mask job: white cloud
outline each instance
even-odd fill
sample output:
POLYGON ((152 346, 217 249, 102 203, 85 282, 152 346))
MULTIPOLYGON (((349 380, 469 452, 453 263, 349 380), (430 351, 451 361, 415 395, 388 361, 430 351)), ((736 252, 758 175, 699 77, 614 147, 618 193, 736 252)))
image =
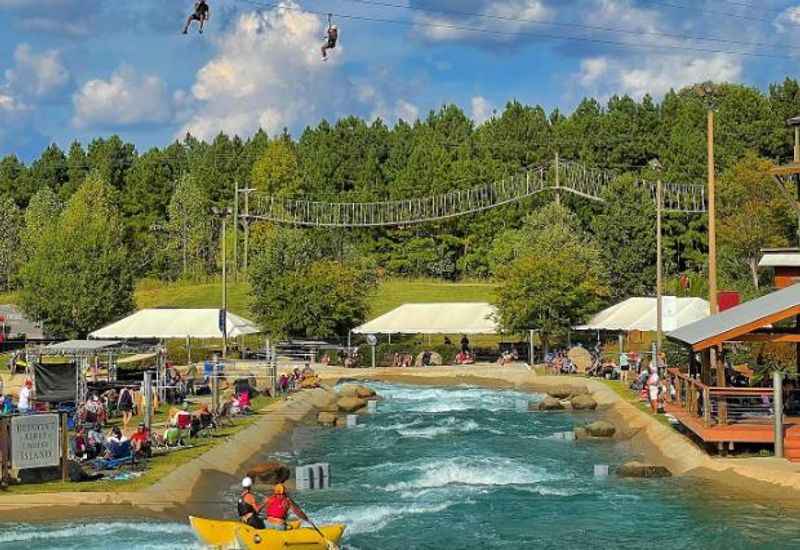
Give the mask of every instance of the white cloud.
POLYGON ((316 15, 293 10, 274 10, 267 12, 242 13, 225 34, 215 38, 216 54, 197 74, 190 93, 181 93, 182 128, 176 135, 181 136, 186 132, 203 139, 210 139, 221 131, 229 134, 248 135, 261 128, 271 134, 279 133, 284 127, 295 128, 314 123, 325 117, 336 117, 343 114, 370 113, 390 121, 399 117, 417 116, 418 112, 415 106, 390 88, 383 79, 374 79, 378 85, 354 82, 340 65, 347 52, 340 46, 330 54, 327 63, 321 60, 320 49, 324 32, 324 21, 316 15))
POLYGON ((482 124, 494 116, 495 108, 487 99, 481 96, 476 96, 471 99, 471 116, 475 123, 479 125, 482 124))
POLYGON ((59 50, 49 50, 36 54, 28 44, 20 44, 16 49, 14 55, 15 66, 5 72, 7 84, 10 88, 21 94, 42 97, 46 96, 60 89, 69 82, 69 72, 61 61, 61 56, 59 50))
POLYGON ((73 96, 74 113, 73 125, 79 128, 94 126, 102 127, 135 125, 146 123, 159 123, 168 121, 172 116, 172 104, 164 82, 156 75, 140 75, 131 67, 123 66, 112 74, 108 80, 96 79, 88 81, 73 96))
POLYGON ((30 110, 29 107, 12 96, 3 94, 0 94, 0 111, 9 114, 13 113, 17 113, 30 110))
POLYGON ((659 98, 672 89, 678 89, 687 85, 708 80, 719 82, 733 82, 742 78, 743 64, 739 57, 726 54, 715 54, 704 57, 694 57, 682 55, 668 56, 648 56, 627 60, 611 60, 604 58, 592 58, 584 60, 581 65, 581 71, 576 75, 578 83, 589 91, 602 96, 613 94, 626 94, 640 100, 646 93, 659 98))
POLYGON ((419 32, 426 38, 433 41, 453 41, 462 40, 480 35, 463 28, 487 28, 487 23, 494 24, 490 28, 497 30, 498 34, 485 34, 480 36, 485 37, 497 42, 511 42, 521 39, 513 33, 520 33, 535 27, 535 23, 547 22, 553 19, 555 15, 555 11, 548 7, 540 0, 486 0, 484 7, 470 11, 484 14, 489 17, 448 17, 447 15, 421 14, 416 17, 419 32))

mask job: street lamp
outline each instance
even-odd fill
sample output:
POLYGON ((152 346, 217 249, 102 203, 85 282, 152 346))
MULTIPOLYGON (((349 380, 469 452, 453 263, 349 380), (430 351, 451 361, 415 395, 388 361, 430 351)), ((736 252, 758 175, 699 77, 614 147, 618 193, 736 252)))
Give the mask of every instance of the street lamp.
POLYGON ((222 257, 222 317, 220 321, 220 328, 223 334, 223 350, 222 348, 223 359, 226 359, 227 349, 227 272, 226 241, 226 235, 227 219, 233 212, 230 207, 221 208, 214 205, 211 209, 212 214, 219 218, 222 222, 222 233, 221 237, 222 257))

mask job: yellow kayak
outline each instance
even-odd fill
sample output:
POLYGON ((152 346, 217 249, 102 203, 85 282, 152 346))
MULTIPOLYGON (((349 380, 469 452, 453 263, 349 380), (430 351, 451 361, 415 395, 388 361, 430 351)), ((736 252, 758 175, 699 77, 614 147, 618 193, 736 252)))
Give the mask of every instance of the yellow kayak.
MULTIPOLYGON (((295 521, 289 522, 290 530, 284 531, 279 531, 267 529, 257 530, 237 520, 215 520, 189 516, 190 523, 196 535, 205 545, 215 548, 239 548, 265 550, 278 550, 282 549, 303 550, 327 550, 327 545, 315 530, 310 528, 301 528, 301 522, 295 521)), ((338 544, 343 535, 345 526, 340 524, 321 526, 320 530, 330 542, 338 544)))

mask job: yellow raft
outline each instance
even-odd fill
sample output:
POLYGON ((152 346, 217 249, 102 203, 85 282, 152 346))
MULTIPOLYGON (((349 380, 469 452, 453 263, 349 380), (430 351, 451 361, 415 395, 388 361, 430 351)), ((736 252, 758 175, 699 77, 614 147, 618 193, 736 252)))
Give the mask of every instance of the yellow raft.
MULTIPOLYGON (((284 531, 279 531, 267 529, 258 530, 235 520, 215 520, 189 516, 190 523, 195 533, 202 543, 213 548, 239 548, 263 550, 279 550, 283 549, 300 550, 327 550, 328 545, 313 528, 301 528, 299 521, 289 522, 290 530, 284 531)), ((319 527, 328 541, 339 544, 346 526, 339 524, 319 527)))

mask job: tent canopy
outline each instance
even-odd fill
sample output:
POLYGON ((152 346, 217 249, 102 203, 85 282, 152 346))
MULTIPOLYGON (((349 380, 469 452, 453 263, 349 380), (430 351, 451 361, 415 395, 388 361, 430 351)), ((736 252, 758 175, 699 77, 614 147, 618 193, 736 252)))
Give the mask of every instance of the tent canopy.
MULTIPOLYGON (((220 309, 142 309, 123 319, 91 333, 90 337, 96 339, 176 339, 188 337, 202 339, 222 338, 223 334, 219 327, 220 309)), ((234 338, 240 336, 259 333, 260 329, 252 322, 228 311, 226 315, 227 336, 234 338)))
POLYGON ((357 334, 495 334, 499 332, 499 328, 495 320, 497 311, 494 307, 487 303, 415 303, 403 305, 381 316, 358 327, 352 331, 357 334))
MULTIPOLYGON (((575 327, 576 330, 603 330, 652 332, 657 330, 657 309, 656 298, 644 297, 633 297, 599 312, 590 319, 586 324, 575 327)), ((709 316, 709 302, 700 298, 681 298, 673 296, 663 296, 662 301, 662 319, 664 331, 671 331, 709 316)))

